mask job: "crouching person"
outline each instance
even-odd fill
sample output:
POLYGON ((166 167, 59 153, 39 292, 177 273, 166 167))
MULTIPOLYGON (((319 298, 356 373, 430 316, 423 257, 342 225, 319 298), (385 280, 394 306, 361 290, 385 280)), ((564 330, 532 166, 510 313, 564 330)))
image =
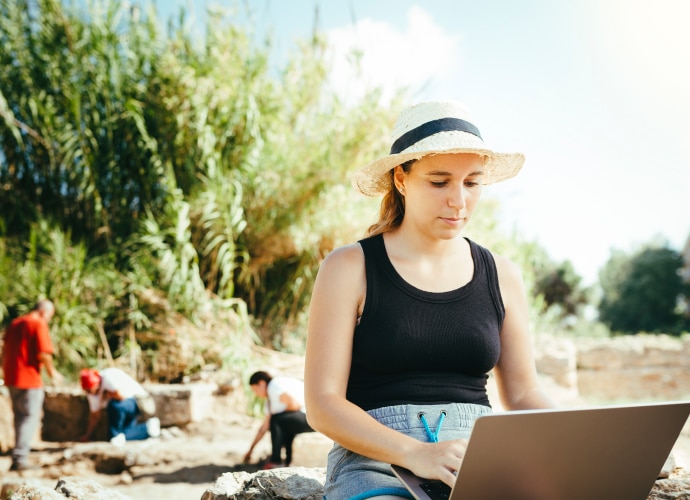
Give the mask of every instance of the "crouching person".
POLYGON ((144 388, 125 372, 117 368, 107 368, 102 370, 88 369, 82 369, 80 376, 81 386, 86 392, 90 410, 87 430, 80 440, 89 441, 105 410, 108 422, 108 435, 110 442, 117 446, 122 446, 127 441, 142 440, 152 437, 160 437, 160 420, 155 416, 142 421, 144 414, 137 399, 141 401, 148 395, 144 388))
POLYGON ((245 463, 249 462, 252 452, 265 433, 270 430, 272 447, 270 461, 266 462, 263 468, 268 469, 290 465, 292 460, 292 448, 294 439, 297 434, 314 431, 307 422, 304 401, 304 385, 301 380, 289 377, 273 377, 265 371, 258 371, 251 375, 249 380, 250 388, 259 398, 266 399, 265 411, 266 416, 244 458, 245 463), (285 451, 285 460, 281 457, 283 448, 285 451))

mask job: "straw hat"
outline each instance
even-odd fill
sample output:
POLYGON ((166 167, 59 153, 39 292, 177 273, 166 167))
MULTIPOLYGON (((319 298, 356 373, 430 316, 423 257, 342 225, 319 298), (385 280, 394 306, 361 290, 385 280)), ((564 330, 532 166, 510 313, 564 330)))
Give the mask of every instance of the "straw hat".
POLYGON ((452 101, 433 101, 419 103, 403 110, 400 114, 393 129, 390 154, 371 163, 355 172, 352 179, 353 186, 361 193, 368 196, 384 195, 389 189, 391 180, 389 173, 391 169, 408 161, 433 154, 464 153, 474 153, 485 157, 485 174, 482 181, 486 185, 507 179, 516 175, 524 163, 524 155, 520 153, 503 153, 495 152, 485 145, 467 107, 460 102, 452 101))

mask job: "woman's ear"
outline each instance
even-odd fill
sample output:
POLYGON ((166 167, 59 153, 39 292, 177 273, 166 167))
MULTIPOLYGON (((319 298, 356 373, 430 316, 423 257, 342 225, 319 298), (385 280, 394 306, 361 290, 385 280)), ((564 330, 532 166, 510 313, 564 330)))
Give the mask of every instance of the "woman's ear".
POLYGON ((393 180, 396 190, 404 194, 404 187, 405 173, 401 165, 394 167, 393 180))

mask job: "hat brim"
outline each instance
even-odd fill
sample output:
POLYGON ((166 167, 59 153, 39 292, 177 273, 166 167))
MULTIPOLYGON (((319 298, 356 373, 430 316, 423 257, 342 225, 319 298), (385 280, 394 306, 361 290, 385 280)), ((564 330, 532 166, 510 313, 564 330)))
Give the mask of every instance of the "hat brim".
POLYGON ((486 157, 484 176, 482 178, 482 184, 487 185, 502 181, 515 176, 523 166, 525 158, 523 153, 498 153, 486 148, 468 147, 459 147, 457 148, 414 151, 391 155, 378 159, 355 172, 352 177, 352 184, 357 191, 367 196, 377 196, 382 195, 389 191, 391 184, 391 179, 388 172, 397 166, 412 160, 417 160, 428 155, 468 153, 486 157))

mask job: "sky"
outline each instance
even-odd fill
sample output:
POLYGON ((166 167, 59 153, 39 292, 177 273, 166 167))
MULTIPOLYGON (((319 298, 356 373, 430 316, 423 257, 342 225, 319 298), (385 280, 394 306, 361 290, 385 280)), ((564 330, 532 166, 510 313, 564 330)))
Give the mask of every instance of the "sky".
MULTIPOLYGON (((516 178, 486 188, 484 192, 501 200, 501 219, 506 229, 515 230, 541 244, 555 261, 569 260, 587 285, 594 283, 614 248, 628 253, 651 240, 667 242, 670 247, 681 252, 690 234, 690 4, 687 0, 481 0, 243 0, 253 12, 257 29, 272 33, 277 58, 296 49, 296 41, 307 39, 317 25, 331 45, 332 85, 344 98, 357 99, 367 85, 382 87, 386 97, 402 84, 410 89, 409 101, 457 99, 469 106, 486 143, 496 151, 522 151, 528 159, 516 178), (358 77, 347 61, 352 50, 361 50, 361 73, 358 77)), ((158 0, 158 13, 166 17, 181 5, 202 19, 205 5, 234 6, 236 1, 158 0)))

